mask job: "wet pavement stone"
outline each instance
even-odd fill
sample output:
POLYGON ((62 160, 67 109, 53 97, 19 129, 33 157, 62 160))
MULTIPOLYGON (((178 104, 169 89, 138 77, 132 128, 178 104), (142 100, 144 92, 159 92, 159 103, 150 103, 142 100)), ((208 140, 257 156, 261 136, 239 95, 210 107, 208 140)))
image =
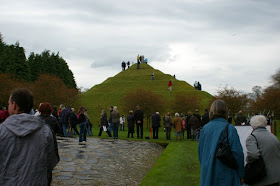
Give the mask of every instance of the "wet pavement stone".
POLYGON ((78 142, 78 138, 68 138, 58 137, 58 148, 60 157, 60 161, 53 171, 53 175, 52 186, 59 185, 104 185, 108 186, 112 185, 129 186, 139 185, 141 181, 149 170, 153 167, 154 163, 163 151, 163 147, 157 144, 143 141, 133 141, 119 140, 95 138, 88 138, 86 143, 81 145, 78 142))

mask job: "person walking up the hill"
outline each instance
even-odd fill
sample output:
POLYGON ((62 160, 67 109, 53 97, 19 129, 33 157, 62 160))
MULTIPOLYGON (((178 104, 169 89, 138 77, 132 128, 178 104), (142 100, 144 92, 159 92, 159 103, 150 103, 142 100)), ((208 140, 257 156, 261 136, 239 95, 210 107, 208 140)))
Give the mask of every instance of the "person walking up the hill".
POLYGON ((171 78, 168 83, 168 90, 171 91, 172 91, 172 85, 171 78))
POLYGON ((120 121, 120 117, 119 110, 118 112, 116 105, 115 107, 114 105, 113 110, 111 114, 112 118, 112 122, 113 134, 114 139, 118 139, 118 129, 120 121))
POLYGON ((136 121, 137 131, 137 137, 139 140, 139 136, 142 140, 143 138, 143 113, 140 109, 140 108, 139 104, 136 108, 137 109, 134 113, 135 121, 136 121), (140 135, 139 133, 140 131, 140 135))

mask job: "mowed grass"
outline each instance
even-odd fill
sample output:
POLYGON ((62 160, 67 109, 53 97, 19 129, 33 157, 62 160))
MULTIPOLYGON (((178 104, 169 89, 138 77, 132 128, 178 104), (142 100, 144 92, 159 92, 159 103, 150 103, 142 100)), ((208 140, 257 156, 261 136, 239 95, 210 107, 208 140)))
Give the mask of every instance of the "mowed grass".
POLYGON ((198 148, 198 141, 184 140, 182 141, 173 141, 169 143, 169 144, 157 161, 153 168, 151 169, 142 181, 140 185, 143 186, 170 186, 199 185, 200 181, 199 182, 200 176, 200 169, 197 150, 198 148))

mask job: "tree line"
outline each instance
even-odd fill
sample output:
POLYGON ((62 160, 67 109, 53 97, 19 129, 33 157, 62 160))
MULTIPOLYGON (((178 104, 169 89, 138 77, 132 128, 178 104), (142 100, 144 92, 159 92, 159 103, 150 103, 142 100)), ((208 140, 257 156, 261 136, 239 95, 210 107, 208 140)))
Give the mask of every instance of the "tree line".
POLYGON ((9 74, 12 79, 23 80, 27 82, 34 82, 38 79, 41 74, 46 74, 55 76, 59 78, 64 82, 67 87, 72 88, 77 88, 75 80, 72 72, 66 62, 63 58, 59 56, 59 51, 57 54, 53 53, 50 54, 50 51, 48 50, 43 51, 41 54, 35 54, 34 52, 30 53, 29 57, 26 59, 25 53, 25 49, 20 46, 19 42, 9 45, 4 42, 0 32, 0 73, 9 74))
POLYGON ((248 94, 234 88, 225 87, 218 91, 216 96, 214 96, 213 100, 218 98, 224 100, 227 104, 230 111, 230 115, 233 116, 241 110, 250 115, 260 114, 265 115, 272 114, 276 119, 280 119, 280 98, 279 100, 280 94, 280 69, 278 69, 271 77, 272 84, 263 90, 261 86, 254 86, 252 89, 252 93, 248 93, 248 94))
POLYGON ((33 92, 35 99, 35 107, 39 105, 42 102, 48 102, 53 105, 58 105, 62 103, 67 104, 73 103, 75 97, 79 92, 76 86, 76 83, 72 72, 64 59, 57 54, 54 53, 50 54, 50 51, 46 50, 39 54, 35 54, 32 52, 26 60, 24 48, 20 46, 19 42, 9 45, 4 42, 0 32, 0 85, 1 89, 0 94, 0 106, 7 106, 7 102, 10 94, 13 89, 19 87, 27 87, 33 92))

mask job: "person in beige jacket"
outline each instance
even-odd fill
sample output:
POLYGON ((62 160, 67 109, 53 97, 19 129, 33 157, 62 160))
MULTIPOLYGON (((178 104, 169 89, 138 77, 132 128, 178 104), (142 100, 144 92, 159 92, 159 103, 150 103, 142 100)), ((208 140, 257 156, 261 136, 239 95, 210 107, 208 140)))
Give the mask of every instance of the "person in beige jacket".
POLYGON ((181 119, 179 113, 175 113, 175 117, 172 122, 174 128, 176 139, 177 140, 178 140, 178 136, 180 136, 180 140, 182 140, 182 133, 183 129, 182 118, 181 119))

